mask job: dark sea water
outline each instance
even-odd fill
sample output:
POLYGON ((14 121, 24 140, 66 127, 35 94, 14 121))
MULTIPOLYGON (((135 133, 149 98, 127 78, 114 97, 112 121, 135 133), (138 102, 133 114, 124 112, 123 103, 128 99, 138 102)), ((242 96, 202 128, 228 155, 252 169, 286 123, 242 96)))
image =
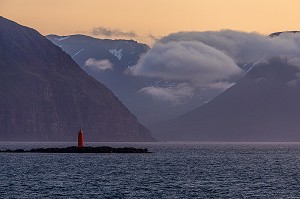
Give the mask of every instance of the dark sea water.
MULTIPOLYGON (((0 198, 168 198, 172 199, 177 198, 300 198, 300 143, 242 143, 238 144, 220 143, 216 144, 194 143, 88 143, 88 145, 99 146, 107 145, 112 146, 130 146, 147 148, 154 153, 148 154, 24 154, 0 154, 0 198)), ((76 143, 0 143, 0 149, 7 149, 67 146, 74 145, 76 143)))

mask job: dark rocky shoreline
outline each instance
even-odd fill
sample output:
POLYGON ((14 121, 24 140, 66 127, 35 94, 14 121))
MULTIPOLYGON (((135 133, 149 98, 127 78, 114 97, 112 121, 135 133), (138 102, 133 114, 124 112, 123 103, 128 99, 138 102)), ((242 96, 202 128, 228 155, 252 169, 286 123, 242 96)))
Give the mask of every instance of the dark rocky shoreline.
POLYGON ((0 150, 0 153, 150 153, 147 148, 142 149, 142 148, 125 147, 123 148, 115 148, 107 146, 95 147, 84 147, 70 146, 72 147, 58 148, 39 148, 28 150, 21 149, 13 150, 0 150))

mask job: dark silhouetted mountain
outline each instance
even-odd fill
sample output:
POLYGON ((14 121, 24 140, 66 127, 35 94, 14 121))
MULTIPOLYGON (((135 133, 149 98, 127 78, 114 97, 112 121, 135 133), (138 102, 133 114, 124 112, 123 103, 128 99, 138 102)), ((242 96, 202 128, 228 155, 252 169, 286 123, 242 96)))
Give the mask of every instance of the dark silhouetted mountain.
POLYGON ((119 40, 99 39, 83 35, 60 36, 54 35, 48 35, 47 38, 60 47, 67 53, 89 74, 112 90, 117 97, 135 114, 142 123, 148 124, 176 117, 199 106, 213 97, 220 93, 220 91, 214 91, 208 92, 204 91, 200 95, 188 100, 188 103, 177 104, 176 106, 168 102, 164 102, 155 100, 139 91, 145 87, 162 87, 166 88, 174 86, 175 82, 169 82, 158 79, 142 77, 131 76, 126 73, 127 68, 136 64, 141 56, 147 52, 150 48, 146 45, 132 40, 119 40), (100 70, 86 65, 86 61, 92 58, 96 60, 109 60, 112 64, 112 69, 100 70))
POLYGON ((27 141, 75 141, 77 137, 77 132, 80 127, 85 131, 85 136, 87 141, 152 141, 153 139, 149 131, 137 121, 136 117, 114 96, 112 92, 103 85, 87 74, 76 64, 68 54, 64 52, 58 47, 34 30, 20 25, 7 19, 0 17, 0 107, 0 140, 27 141))
POLYGON ((154 128, 156 135, 163 139, 172 140, 187 140, 210 141, 300 141, 300 89, 299 68, 290 64, 284 60, 277 59, 273 59, 268 63, 261 64, 256 66, 243 77, 233 86, 208 103, 173 120, 158 125, 154 128))
POLYGON ((293 34, 298 33, 300 32, 300 31, 284 31, 280 32, 275 32, 269 35, 271 37, 276 37, 282 34, 283 33, 295 33, 293 34))

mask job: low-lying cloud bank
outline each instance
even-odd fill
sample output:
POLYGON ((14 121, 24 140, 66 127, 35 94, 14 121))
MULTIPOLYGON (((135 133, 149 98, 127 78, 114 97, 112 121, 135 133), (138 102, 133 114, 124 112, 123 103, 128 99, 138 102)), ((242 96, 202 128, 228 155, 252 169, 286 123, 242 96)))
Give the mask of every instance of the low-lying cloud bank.
POLYGON ((194 88, 185 83, 180 83, 182 84, 179 84, 174 87, 157 87, 155 86, 145 87, 140 90, 140 92, 144 93, 150 96, 155 100, 157 100, 172 103, 170 104, 176 105, 180 104, 183 100, 189 99, 193 97, 194 95, 194 88))
POLYGON ((157 100, 168 101, 174 104, 180 103, 192 96, 199 88, 218 89, 223 90, 233 85, 237 78, 246 72, 245 70, 252 66, 265 61, 272 57, 286 57, 292 64, 300 66, 300 34, 288 33, 284 33, 277 37, 270 37, 256 33, 249 33, 230 30, 224 30, 220 31, 194 32, 184 32, 174 33, 160 39, 153 46, 139 61, 136 65, 130 68, 130 74, 137 76, 141 76, 181 82, 179 85, 184 85, 184 89, 180 86, 171 88, 147 87, 141 89, 141 92, 147 93, 157 100), (190 92, 182 92, 187 90, 190 92))
POLYGON ((132 68, 132 75, 140 75, 150 77, 155 77, 167 80, 175 80, 186 81, 198 85, 222 80, 228 76, 240 73, 241 69, 236 65, 232 58, 228 56, 223 52, 199 42, 184 41, 172 42, 164 43, 156 43, 153 47, 147 54, 140 59, 137 65, 132 68))
POLYGON ((108 59, 98 60, 93 58, 89 58, 89 59, 85 61, 85 66, 86 68, 98 71, 111 70, 113 69, 113 65, 108 59))

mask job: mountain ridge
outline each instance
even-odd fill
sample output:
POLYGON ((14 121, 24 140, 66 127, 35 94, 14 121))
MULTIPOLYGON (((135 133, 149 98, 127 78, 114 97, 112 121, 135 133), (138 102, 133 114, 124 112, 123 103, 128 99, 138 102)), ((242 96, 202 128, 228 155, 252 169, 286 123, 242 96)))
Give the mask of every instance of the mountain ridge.
POLYGON ((294 31, 296 30, 292 31, 283 31, 271 33, 269 36, 272 37, 276 37, 282 34, 287 33, 291 33, 295 34, 300 32, 300 31, 294 31))
POLYGON ((89 74, 112 90, 117 97, 136 115, 140 122, 148 126, 153 123, 180 115, 199 106, 216 95, 219 91, 205 92, 201 93, 201 97, 197 95, 187 103, 185 102, 174 105, 168 102, 158 100, 154 97, 145 91, 145 89, 150 87, 155 88, 171 88, 181 83, 179 82, 168 81, 158 78, 150 78, 138 76, 135 76, 128 74, 128 69, 136 64, 141 56, 143 56, 151 47, 133 40, 116 40, 95 38, 87 35, 68 35, 60 36, 52 34, 54 35, 48 35, 47 38, 66 52, 89 74), (95 61, 102 61, 104 60, 111 63, 111 67, 105 70, 98 70, 92 67, 87 67, 87 61, 91 58, 95 61), (117 58, 122 53, 121 59, 117 58))
POLYGON ((0 126, 3 130, 0 134, 0 139, 10 141, 72 141, 76 140, 77 130, 82 127, 86 133, 86 139, 89 141, 153 141, 150 132, 142 125, 137 122, 137 118, 126 108, 112 92, 81 69, 69 55, 64 52, 50 41, 38 33, 36 30, 22 26, 1 16, 0 21, 0 67, 1 73, 0 96, 0 126))
POLYGON ((261 64, 256 66, 250 71, 233 86, 206 104, 173 120, 161 123, 151 129, 158 138, 172 140, 178 140, 219 141, 293 141, 300 140, 300 126, 298 125, 300 121, 300 93, 298 90, 300 81, 296 75, 299 71, 297 67, 292 65, 281 59, 273 59, 268 63, 261 64))

